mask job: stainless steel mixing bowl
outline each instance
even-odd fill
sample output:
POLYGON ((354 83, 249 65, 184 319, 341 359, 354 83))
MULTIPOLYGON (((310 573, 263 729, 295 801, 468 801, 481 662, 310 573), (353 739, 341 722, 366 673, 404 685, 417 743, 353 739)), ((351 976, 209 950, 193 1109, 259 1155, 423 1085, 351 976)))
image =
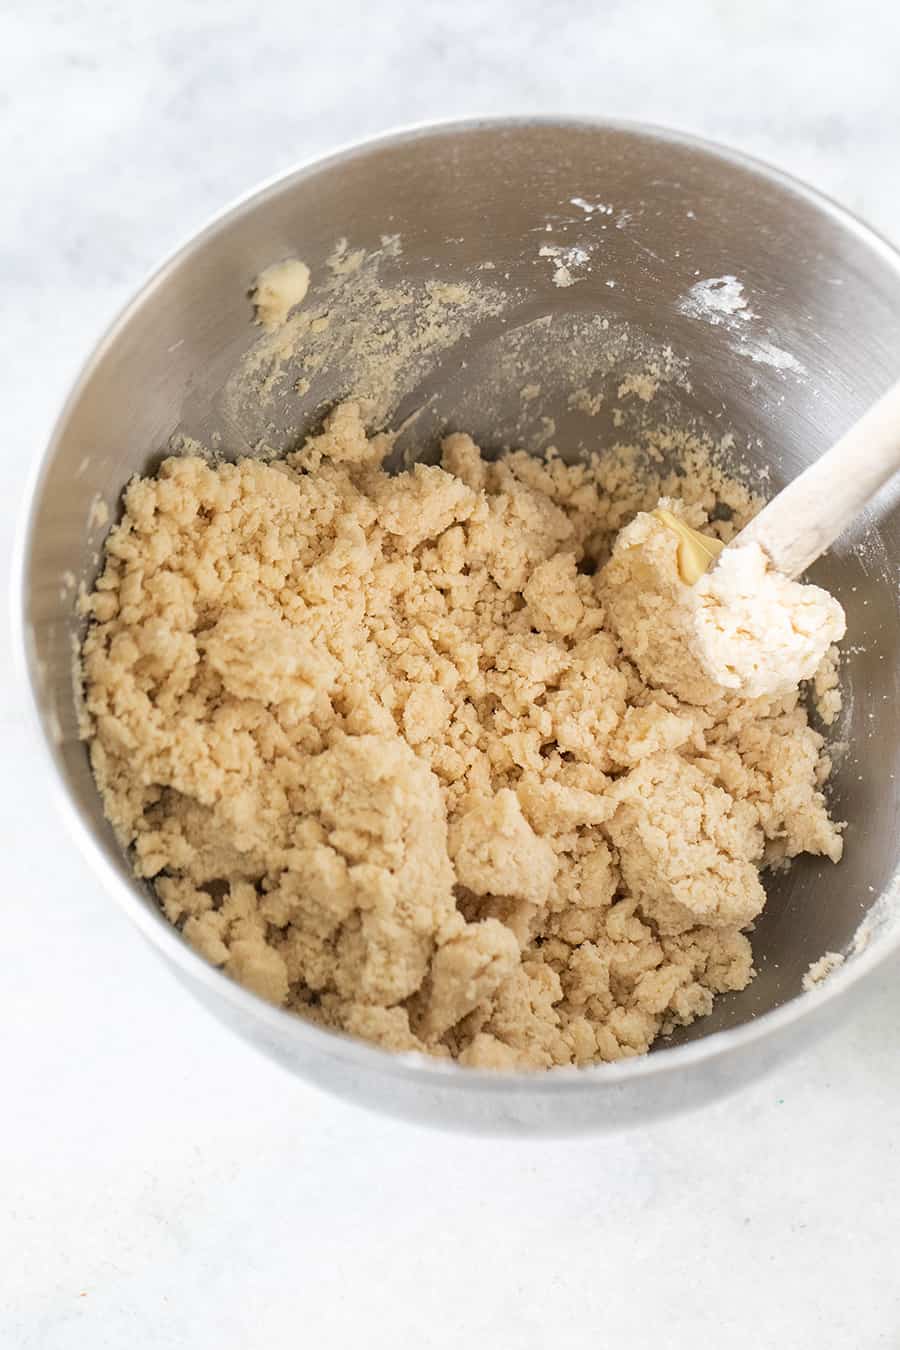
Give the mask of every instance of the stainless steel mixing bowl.
POLYGON ((262 414, 225 396, 228 381, 257 337, 246 293, 256 272, 278 258, 296 254, 313 269, 313 301, 338 236, 384 260, 387 280, 487 282, 502 301, 438 354, 415 361, 395 391, 394 418, 421 411, 410 442, 430 453, 435 434, 455 422, 490 444, 545 444, 549 435, 575 452, 618 434, 609 413, 630 354, 609 341, 610 330, 681 371, 661 392, 666 411, 706 430, 734 432, 736 455, 749 473, 766 466, 774 489, 816 457, 900 372, 900 256, 835 204, 761 164, 685 136, 648 128, 579 121, 507 121, 418 129, 366 144, 289 174, 224 214, 166 263, 123 313, 90 359, 63 411, 35 482, 19 554, 22 609, 17 643, 26 661, 43 741, 68 824, 96 873, 183 983, 221 1020, 289 1068, 356 1102, 447 1127, 548 1132, 622 1128, 701 1103, 749 1079, 850 1011, 854 993, 900 943, 891 912, 898 872, 898 589, 900 516, 889 499, 815 570, 848 609, 849 651, 842 675, 848 704, 833 786, 834 813, 849 822, 841 865, 807 857, 769 883, 769 904, 753 938, 759 975, 744 993, 720 999, 714 1015, 642 1060, 531 1076, 495 1076, 384 1052, 325 1031, 267 1005, 206 964, 164 919, 130 871, 103 814, 76 725, 71 658, 77 625, 67 571, 89 579, 102 533, 92 508, 98 494, 114 503, 129 476, 153 465, 179 430, 235 456, 260 440, 283 448, 359 373, 333 360, 299 397, 290 383, 262 414), (596 342, 593 390, 605 396, 598 417, 572 405, 568 355, 596 342), (865 942, 818 992, 801 994, 801 975, 825 950, 848 951, 866 913, 872 916, 865 942), (538 371, 541 395, 523 406, 518 390, 538 371), (403 252, 392 258, 383 237, 397 235, 403 252))

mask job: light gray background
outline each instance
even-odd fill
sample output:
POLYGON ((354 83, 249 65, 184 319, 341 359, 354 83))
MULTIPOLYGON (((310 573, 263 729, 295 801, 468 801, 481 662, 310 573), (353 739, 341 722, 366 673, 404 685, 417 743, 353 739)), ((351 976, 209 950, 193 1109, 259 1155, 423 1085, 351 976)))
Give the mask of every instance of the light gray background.
MULTIPOLYGON (((629 1136, 564 1143, 478 1141, 427 1132, 367 1115, 319 1095, 237 1043, 192 1004, 95 884, 61 832, 31 752, 9 661, 3 661, 1 812, 4 869, 0 919, 0 1344, 12 1350, 251 1350, 482 1346, 505 1350, 578 1347, 856 1350, 900 1346, 898 1126, 900 1122, 900 970, 883 977, 864 1010, 807 1058, 715 1108, 629 1136)), ((24 483, 67 385, 99 332, 157 259, 253 182, 337 144, 412 120, 479 113, 581 111, 666 122, 730 142, 808 178, 900 241, 900 8, 894 3, 710 0, 705 3, 419 2, 191 0, 103 3, 3 0, 0 4, 0 375, 3 566, 24 483)))

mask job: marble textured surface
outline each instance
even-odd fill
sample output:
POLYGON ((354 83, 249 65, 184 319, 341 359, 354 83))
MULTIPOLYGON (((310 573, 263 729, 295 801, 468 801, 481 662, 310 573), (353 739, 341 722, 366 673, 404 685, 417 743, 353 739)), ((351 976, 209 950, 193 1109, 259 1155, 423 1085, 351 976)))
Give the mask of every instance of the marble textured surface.
MULTIPOLYGON (((191 1003, 98 888, 60 829, 23 725, 21 696, 7 659, 0 669, 4 751, 0 814, 5 869, 0 928, 0 1002, 4 1067, 0 1130, 0 1344, 14 1350, 149 1350, 217 1346, 217 1350, 486 1345, 508 1350, 616 1345, 633 1350, 715 1344, 729 1350, 780 1344, 793 1350, 866 1350, 900 1345, 900 1286, 896 1280, 900 1195, 900 970, 887 971, 843 1030, 761 1084, 707 1111, 618 1138, 549 1143, 452 1138, 374 1117, 318 1094, 238 1044, 191 1003)), ((578 111, 672 123, 765 156, 835 195, 899 241, 900 11, 891 1, 616 3, 597 0, 295 3, 49 0, 30 6, 0 1, 0 279, 5 306, 0 336, 2 568, 25 480, 65 389, 90 344, 154 262, 234 195, 301 158, 401 122, 476 113, 578 111)))

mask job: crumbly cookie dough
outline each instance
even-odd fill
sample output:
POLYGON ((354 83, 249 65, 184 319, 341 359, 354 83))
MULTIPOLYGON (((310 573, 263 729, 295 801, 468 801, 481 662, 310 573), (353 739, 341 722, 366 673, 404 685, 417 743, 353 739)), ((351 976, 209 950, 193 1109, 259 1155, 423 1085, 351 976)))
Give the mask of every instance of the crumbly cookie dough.
MULTIPOLYGON (((391 438, 366 436, 357 407, 336 408, 322 433, 282 462, 213 465, 196 456, 166 459, 156 478, 132 480, 90 604, 83 667, 91 762, 108 813, 140 876, 151 879, 166 915, 207 959, 262 996, 319 1022, 398 1050, 418 1050, 478 1067, 535 1069, 618 1059, 645 1052, 656 1037, 709 1012, 716 993, 744 988, 753 973, 747 930, 765 903, 759 872, 805 851, 839 859, 842 840, 821 793, 830 765, 796 688, 751 700, 684 666, 669 638, 677 537, 662 529, 646 551, 612 544, 620 527, 668 493, 686 522, 728 538, 753 514, 750 496, 693 457, 686 476, 635 475, 626 455, 577 466, 516 452, 489 463, 466 434, 445 439, 442 462, 390 476, 380 468, 391 438)), ((817 686, 835 711, 833 664, 825 663, 817 686)))

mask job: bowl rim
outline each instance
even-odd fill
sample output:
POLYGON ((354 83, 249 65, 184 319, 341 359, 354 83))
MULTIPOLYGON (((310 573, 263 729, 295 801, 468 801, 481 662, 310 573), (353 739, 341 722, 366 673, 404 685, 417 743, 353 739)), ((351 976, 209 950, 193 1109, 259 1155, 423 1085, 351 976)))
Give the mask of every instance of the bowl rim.
MULTIPOLYGON (((323 1028, 250 992, 198 954, 166 919, 139 897, 137 879, 124 879, 83 819, 69 791, 40 711, 29 630, 27 585, 39 494, 71 415, 94 373, 138 310, 174 270, 242 216, 310 176, 372 153, 433 137, 545 127, 628 135, 682 147, 743 170, 805 201, 876 253, 900 277, 900 251, 885 237, 831 197, 760 158, 684 130, 630 119, 519 114, 506 116, 478 116, 414 122, 309 157, 242 193, 168 252, 113 317, 83 362, 54 420, 45 448, 29 474, 13 543, 10 574, 12 644, 15 681, 27 687, 28 726, 52 782, 52 792, 68 834, 105 889, 144 935, 177 969, 233 1006, 237 1012, 322 1057, 338 1060, 349 1068, 415 1080, 429 1080, 444 1088, 503 1096, 525 1092, 542 1096, 601 1091, 719 1061, 797 1023, 815 1020, 900 948, 900 922, 867 946, 814 989, 794 996, 775 1009, 755 1015, 739 1026, 713 1031, 681 1046, 661 1046, 652 1053, 609 1063, 556 1067, 541 1071, 501 1072, 475 1068, 421 1054, 392 1052, 345 1033, 323 1028)), ((900 901, 900 863, 868 912, 877 924, 880 911, 889 917, 900 901)))

